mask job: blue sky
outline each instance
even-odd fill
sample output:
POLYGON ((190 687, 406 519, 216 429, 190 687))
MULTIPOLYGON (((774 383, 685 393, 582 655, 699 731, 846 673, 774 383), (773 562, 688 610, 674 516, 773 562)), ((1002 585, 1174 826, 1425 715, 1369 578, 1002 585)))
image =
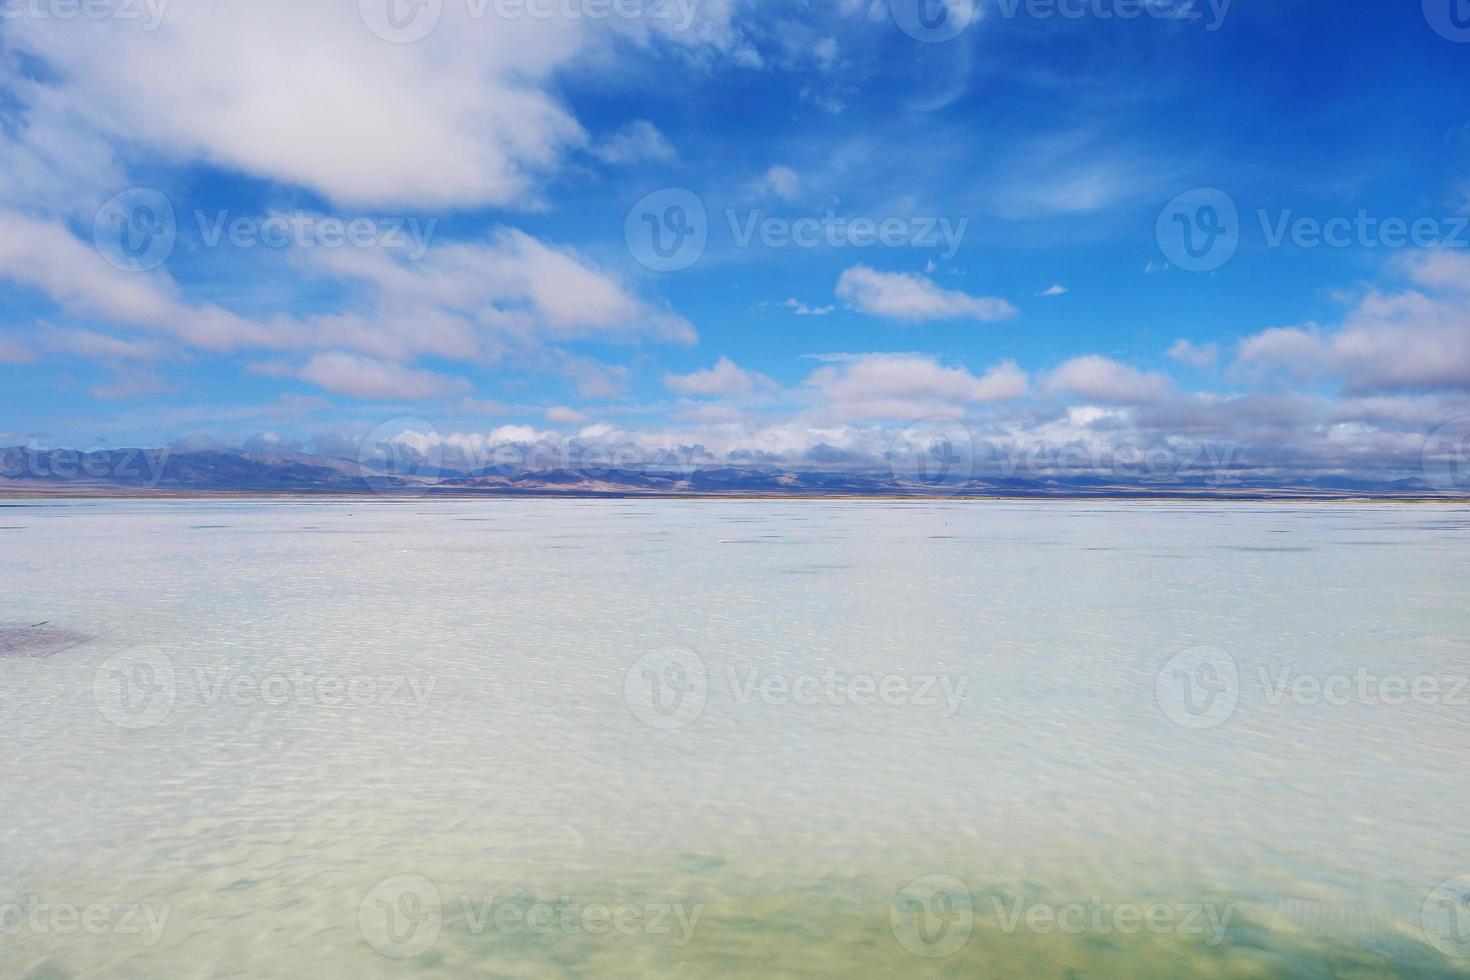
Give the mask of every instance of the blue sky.
POLYGON ((494 445, 582 442, 694 447, 700 459, 797 466, 882 460, 913 426, 951 419, 983 439, 1106 450, 1227 444, 1264 471, 1399 474, 1419 468, 1427 435, 1470 428, 1470 30, 1463 0, 1381 3, 954 0, 335 0, 310 7, 279 0, 243 5, 132 0, 80 9, 72 0, 9 0, 0 23, 0 157, 9 180, 0 195, 0 442, 61 446, 209 444, 337 450, 386 425, 482 453, 494 445), (698 233, 666 264, 651 257, 652 229, 698 233), (1311 224, 1335 222, 1330 243, 1311 224))

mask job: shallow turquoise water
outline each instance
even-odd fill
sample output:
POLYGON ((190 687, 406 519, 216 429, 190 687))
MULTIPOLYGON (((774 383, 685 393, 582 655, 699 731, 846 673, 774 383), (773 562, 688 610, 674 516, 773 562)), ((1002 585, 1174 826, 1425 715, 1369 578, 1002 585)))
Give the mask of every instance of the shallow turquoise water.
POLYGON ((1470 508, 1446 506, 1238 504, 493 501, 9 502, 0 509, 0 625, 48 624, 93 638, 48 658, 0 661, 0 975, 25 977, 768 976, 1470 976, 1470 858, 1465 821, 1470 659, 1470 508))

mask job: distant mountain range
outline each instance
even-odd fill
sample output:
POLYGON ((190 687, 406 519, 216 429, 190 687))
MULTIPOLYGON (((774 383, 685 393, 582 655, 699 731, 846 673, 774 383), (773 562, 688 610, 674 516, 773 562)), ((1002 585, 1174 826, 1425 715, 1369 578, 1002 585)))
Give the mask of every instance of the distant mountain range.
POLYGON ((936 496, 1056 498, 1079 497, 1320 498, 1379 497, 1466 498, 1469 494, 1443 493, 1421 478, 1379 481, 1332 476, 1299 481, 1271 481, 1233 476, 1230 482, 1184 477, 1152 481, 1130 481, 1083 474, 1024 478, 978 475, 972 478, 926 481, 905 479, 890 473, 733 467, 694 468, 686 472, 559 469, 531 472, 400 465, 393 471, 330 456, 295 453, 275 455, 232 450, 199 451, 123 449, 83 452, 0 447, 0 494, 72 496, 226 494, 593 496, 936 496))

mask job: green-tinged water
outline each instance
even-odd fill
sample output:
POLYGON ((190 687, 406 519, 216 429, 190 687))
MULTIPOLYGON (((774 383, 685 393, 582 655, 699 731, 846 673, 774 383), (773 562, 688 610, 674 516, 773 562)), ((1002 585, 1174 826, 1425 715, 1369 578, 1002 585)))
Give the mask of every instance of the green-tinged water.
POLYGON ((307 502, 0 502, 0 637, 33 654, 49 641, 32 624, 74 644, 49 656, 0 656, 0 976, 20 978, 721 976, 1370 977, 1470 976, 1470 841, 1465 825, 1470 694, 1470 508, 1450 506, 1231 504, 355 500, 307 502))

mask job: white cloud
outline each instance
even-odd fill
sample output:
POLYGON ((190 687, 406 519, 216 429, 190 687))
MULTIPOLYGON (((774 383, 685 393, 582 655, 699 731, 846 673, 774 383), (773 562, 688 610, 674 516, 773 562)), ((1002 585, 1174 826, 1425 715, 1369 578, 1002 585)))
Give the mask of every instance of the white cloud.
MULTIPOLYGON (((415 262, 400 250, 356 248, 300 250, 289 255, 305 271, 358 287, 346 310, 303 316, 244 317, 210 304, 189 304, 164 269, 144 273, 120 271, 58 223, 0 210, 0 277, 40 290, 68 314, 167 333, 190 347, 211 350, 349 350, 384 361, 402 362, 426 355, 487 363, 511 349, 533 349, 545 344, 583 339, 692 343, 697 337, 688 320, 639 298, 630 285, 578 256, 511 229, 501 229, 487 241, 442 245, 415 262)), ((87 337, 94 356, 124 356, 105 351, 95 332, 87 337)), ((76 340, 67 349, 83 354, 76 340)))
POLYGON ((208 304, 191 306, 179 299, 177 285, 163 272, 142 273, 126 272, 109 264, 93 249, 76 238, 61 224, 0 210, 0 277, 38 289, 50 297, 64 311, 76 315, 165 331, 194 346, 226 351, 244 346, 285 347, 308 343, 309 334, 300 323, 283 318, 255 322, 208 304))
POLYGON ((451 378, 428 371, 416 370, 345 352, 332 352, 313 356, 299 372, 299 377, 333 393, 361 399, 392 399, 433 400, 464 392, 470 386, 463 379, 451 378))
POLYGON ((800 189, 800 176, 790 166, 776 165, 768 169, 755 186, 758 193, 768 193, 788 201, 793 200, 798 196, 800 189))
POLYGON ((793 298, 786 300, 785 306, 790 309, 798 316, 824 316, 833 312, 836 308, 831 305, 815 307, 811 307, 793 298))
POLYGON ((603 162, 616 165, 644 162, 674 162, 678 156, 673 146, 659 130, 648 120, 635 120, 594 147, 592 152, 603 162))
POLYGON ((1439 249, 1401 259, 1391 269, 1406 276, 1414 286, 1393 293, 1374 289, 1361 299, 1334 330, 1314 325, 1268 329, 1245 339, 1240 345, 1239 363, 1246 367, 1281 368, 1302 377, 1325 374, 1340 379, 1350 393, 1470 388, 1470 255, 1439 249))
POLYGON ((1167 394, 1171 387, 1167 378, 1161 374, 1147 373, 1112 359, 1097 355, 1086 355, 1066 361, 1048 374, 1044 386, 1049 394, 1078 396, 1107 404, 1137 404, 1158 399, 1167 394))
POLYGON ((553 76, 589 59, 610 70, 617 57, 662 45, 717 58, 746 44, 730 25, 731 3, 707 2, 694 6, 694 21, 681 31, 678 18, 603 19, 475 16, 481 5, 445 3, 436 30, 413 44, 388 43, 368 29, 356 3, 303 3, 296 0, 256 0, 248 4, 172 3, 157 31, 125 18, 18 17, 6 20, 6 44, 46 67, 40 72, 11 68, 6 82, 34 112, 5 157, 30 186, 54 163, 79 180, 107 159, 96 139, 154 151, 180 162, 201 162, 313 190, 341 204, 434 207, 535 206, 540 179, 556 169, 567 151, 586 144, 586 132, 554 91, 553 76), (85 148, 78 158, 58 148, 85 148), (52 131, 62 121, 68 133, 52 131))
POLYGON ((1182 338, 1176 340, 1167 352, 1167 356, 1181 363, 1200 369, 1204 369, 1214 366, 1218 361, 1220 352, 1218 343, 1209 342, 1200 344, 1182 338))
POLYGON ((301 261, 342 278, 359 279, 375 288, 381 308, 405 319, 410 336, 422 337, 426 310, 445 316, 445 329, 471 330, 475 324, 509 341, 522 343, 582 339, 627 340, 643 338, 676 343, 693 343, 698 337, 686 319, 642 301, 628 284, 575 253, 546 244, 518 230, 502 228, 488 242, 439 244, 418 262, 384 249, 317 250, 301 253, 301 261))
POLYGON ((51 350, 94 359, 151 361, 161 359, 167 352, 163 346, 151 340, 122 338, 84 329, 65 330, 52 327, 46 329, 43 334, 44 343, 51 350))
POLYGON ((714 367, 695 371, 685 375, 667 374, 664 379, 665 386, 676 393, 693 396, 728 396, 746 394, 760 388, 774 387, 774 382, 763 375, 742 369, 727 357, 721 356, 714 367))
POLYGON ((626 366, 605 364, 588 358, 568 357, 563 359, 560 368, 561 373, 574 384, 577 392, 582 398, 610 398, 622 395, 631 375, 630 370, 626 366))
POLYGON ((818 393, 822 415, 847 421, 866 419, 916 419, 931 416, 964 417, 968 406, 1009 402, 1024 397, 1029 391, 1029 376, 1012 362, 1002 362, 978 377, 962 366, 946 366, 933 357, 919 354, 869 354, 839 357, 814 372, 804 384, 818 393))
POLYGON ((36 357, 35 353, 18 339, 0 334, 0 363, 18 364, 33 361, 36 357))
POLYGON ((839 54, 839 45, 835 37, 822 37, 813 47, 813 54, 820 67, 824 70, 830 70, 836 62, 839 54))
POLYGON ((944 289, 921 275, 880 272, 860 264, 843 271, 836 288, 837 297, 862 312, 910 322, 949 319, 972 319, 984 322, 1003 320, 1016 316, 1019 311, 1004 299, 972 296, 958 291, 944 289))
POLYGON ((553 424, 570 425, 584 425, 592 421, 591 417, 580 411, 564 406, 554 406, 546 410, 545 415, 547 421, 553 424))
POLYGON ((111 383, 93 386, 88 390, 91 397, 101 400, 126 400, 171 391, 170 386, 154 371, 129 368, 115 371, 116 376, 111 383))
POLYGON ((477 398, 472 396, 463 397, 457 407, 460 412, 469 415, 489 415, 493 416, 506 415, 512 413, 512 407, 498 400, 477 398))
POLYGON ((1066 294, 1068 290, 1060 284, 1054 284, 1037 295, 1041 297, 1054 297, 1066 294))

